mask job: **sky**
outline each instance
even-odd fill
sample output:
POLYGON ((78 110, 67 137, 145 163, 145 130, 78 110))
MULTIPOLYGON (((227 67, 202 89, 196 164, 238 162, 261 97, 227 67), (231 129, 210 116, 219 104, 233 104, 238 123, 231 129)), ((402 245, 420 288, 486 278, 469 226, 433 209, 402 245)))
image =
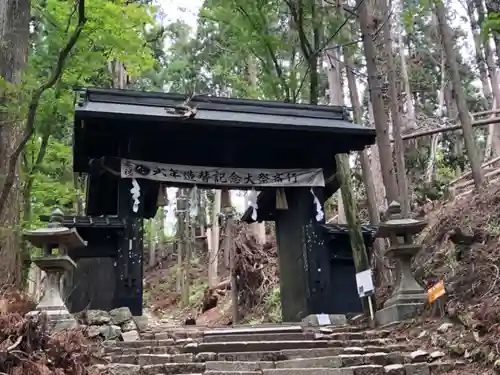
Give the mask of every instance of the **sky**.
POLYGON ((157 0, 157 3, 161 6, 163 11, 165 14, 165 18, 164 23, 167 24, 173 21, 182 20, 185 22, 195 30, 197 25, 197 21, 199 10, 203 4, 203 0, 157 0))

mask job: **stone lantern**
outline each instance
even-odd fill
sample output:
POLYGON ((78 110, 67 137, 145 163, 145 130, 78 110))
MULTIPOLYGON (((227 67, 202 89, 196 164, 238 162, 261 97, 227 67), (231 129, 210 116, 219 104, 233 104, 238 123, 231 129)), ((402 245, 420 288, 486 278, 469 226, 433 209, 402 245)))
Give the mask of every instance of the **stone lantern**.
POLYGON ((390 248, 386 251, 386 255, 391 259, 395 260, 397 267, 398 274, 397 283, 392 296, 385 302, 384 307, 376 313, 376 322, 381 326, 413 318, 422 312, 427 296, 427 294, 414 278, 411 269, 411 260, 420 250, 422 247, 414 242, 414 236, 420 233, 427 225, 427 221, 423 220, 417 220, 410 218, 403 218, 401 211, 401 204, 394 202, 389 205, 387 212, 388 214, 388 220, 380 224, 376 236, 380 238, 389 238, 391 243, 390 248))
POLYGON ((42 311, 46 313, 48 317, 50 327, 56 330, 70 328, 76 325, 76 321, 69 312, 61 296, 60 287, 61 278, 64 273, 76 269, 76 264, 66 253, 66 251, 73 248, 84 247, 87 243, 79 235, 75 228, 70 229, 63 226, 64 215, 61 210, 57 209, 52 212, 48 227, 31 231, 24 231, 23 238, 28 241, 34 246, 43 249, 42 256, 32 258, 31 261, 45 273, 44 293, 36 309, 38 311, 42 311), (54 249, 58 249, 57 254, 52 253, 54 249))

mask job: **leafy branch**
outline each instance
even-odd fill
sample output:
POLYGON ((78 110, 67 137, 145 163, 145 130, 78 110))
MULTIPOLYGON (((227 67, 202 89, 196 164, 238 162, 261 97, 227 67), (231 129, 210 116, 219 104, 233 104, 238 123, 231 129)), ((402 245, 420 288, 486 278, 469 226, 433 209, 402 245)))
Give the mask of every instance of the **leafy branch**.
POLYGON ((17 164, 18 160, 26 145, 33 135, 35 131, 35 123, 37 111, 40 101, 40 99, 44 92, 52 88, 59 80, 63 73, 64 65, 71 51, 77 42, 84 28, 86 22, 85 13, 85 0, 79 0, 74 7, 78 12, 78 22, 76 27, 65 46, 60 52, 54 69, 49 79, 37 89, 33 92, 28 109, 26 123, 22 139, 16 147, 9 159, 8 166, 8 171, 0 196, 0 217, 5 208, 9 195, 14 184, 17 164))

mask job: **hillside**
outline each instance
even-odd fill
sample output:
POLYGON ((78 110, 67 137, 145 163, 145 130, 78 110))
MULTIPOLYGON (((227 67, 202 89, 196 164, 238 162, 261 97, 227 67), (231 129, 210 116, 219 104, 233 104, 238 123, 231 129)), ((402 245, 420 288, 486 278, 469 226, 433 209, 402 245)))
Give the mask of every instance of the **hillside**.
MULTIPOLYGON (((190 284, 189 299, 189 304, 181 308, 181 293, 178 289, 178 279, 181 269, 178 264, 176 254, 172 254, 160 259, 155 267, 146 269, 144 283, 146 305, 157 315, 175 322, 182 322, 190 316, 195 318, 198 322, 203 321, 207 324, 228 324, 231 320, 231 301, 229 287, 229 272, 224 263, 221 250, 219 260, 219 278, 221 282, 213 288, 208 288, 208 254, 202 249, 197 249, 196 254, 191 261, 187 278, 190 284), (204 304, 217 305, 217 313, 202 314, 204 304)), ((275 239, 270 235, 266 244, 258 246, 254 237, 250 233, 246 225, 241 224, 237 226, 235 244, 238 255, 237 272, 243 287, 239 297, 239 301, 245 301, 240 307, 240 314, 244 322, 262 323, 280 321, 279 280, 275 239)))
MULTIPOLYGON (((500 336, 500 279, 499 262, 500 248, 499 244, 500 226, 500 187, 491 186, 464 199, 435 203, 426 215, 430 223, 420 238, 424 248, 414 260, 413 266, 416 277, 423 286, 441 279, 445 281, 447 295, 443 309, 428 308, 423 316, 411 323, 397 327, 397 332, 408 334, 411 339, 440 345, 450 351, 456 356, 481 363, 495 363, 500 357, 497 347, 500 336), (429 333, 448 322, 454 323, 447 328, 441 328, 440 339, 429 333)), ((191 263, 190 277, 190 305, 179 309, 180 293, 176 292, 176 276, 179 270, 175 259, 164 259, 162 265, 146 271, 145 285, 147 290, 146 297, 150 306, 158 313, 180 322, 190 315, 207 324, 226 324, 230 322, 230 293, 220 294, 217 299, 219 312, 214 322, 200 313, 204 296, 207 290, 207 261, 202 254, 191 263)), ((273 250, 271 255, 261 252, 244 227, 240 226, 237 245, 243 261, 238 264, 247 283, 246 295, 239 299, 247 302, 241 309, 247 322, 264 322, 279 320, 279 299, 278 278, 275 260, 275 245, 273 241, 265 246, 273 250)))

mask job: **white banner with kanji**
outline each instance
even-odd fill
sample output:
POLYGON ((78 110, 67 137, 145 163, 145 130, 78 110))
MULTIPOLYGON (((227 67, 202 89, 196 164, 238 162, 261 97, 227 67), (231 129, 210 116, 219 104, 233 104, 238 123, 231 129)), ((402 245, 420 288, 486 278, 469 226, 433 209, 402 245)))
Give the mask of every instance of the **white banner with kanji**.
POLYGON ((168 183, 177 183, 197 185, 213 185, 239 187, 249 188, 254 187, 325 187, 325 182, 322 168, 310 169, 261 169, 227 168, 196 166, 165 164, 153 162, 121 159, 121 178, 136 178, 148 179, 168 183))

